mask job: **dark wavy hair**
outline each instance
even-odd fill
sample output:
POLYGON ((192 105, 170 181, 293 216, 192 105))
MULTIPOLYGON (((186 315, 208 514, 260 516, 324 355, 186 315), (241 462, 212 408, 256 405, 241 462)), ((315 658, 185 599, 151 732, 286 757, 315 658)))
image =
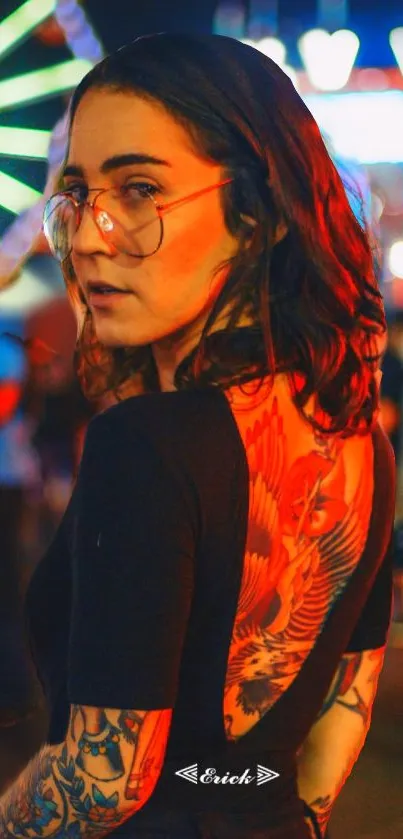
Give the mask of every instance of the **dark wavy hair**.
MULTIPOLYGON (((296 407, 317 431, 345 436, 369 433, 376 423, 379 404, 378 371, 386 325, 382 296, 378 288, 376 249, 369 229, 354 215, 341 179, 327 151, 316 122, 286 74, 274 62, 255 49, 229 37, 214 35, 159 34, 142 37, 105 58, 84 77, 71 99, 71 123, 84 94, 92 88, 127 91, 160 104, 190 133, 196 152, 222 165, 223 176, 235 178, 221 193, 226 226, 239 240, 239 252, 229 261, 226 282, 211 311, 199 343, 175 371, 176 389, 215 385, 223 388, 252 379, 287 371, 296 407), (218 315, 230 303, 232 315, 225 330, 210 331, 218 315), (303 407, 314 394, 318 411, 315 416, 306 414, 303 407), (251 314, 252 325, 244 328, 237 325, 242 312, 251 314), (276 232, 281 224, 286 232, 280 240, 276 232), (244 220, 246 215, 258 222, 253 227, 244 220)), ((91 312, 85 309, 77 345, 76 364, 83 389, 90 398, 112 390, 118 399, 130 393, 159 390, 158 378, 150 346, 107 349, 99 345, 93 327, 91 312)), ((63 269, 70 297, 77 301, 78 289, 69 259, 63 269)))

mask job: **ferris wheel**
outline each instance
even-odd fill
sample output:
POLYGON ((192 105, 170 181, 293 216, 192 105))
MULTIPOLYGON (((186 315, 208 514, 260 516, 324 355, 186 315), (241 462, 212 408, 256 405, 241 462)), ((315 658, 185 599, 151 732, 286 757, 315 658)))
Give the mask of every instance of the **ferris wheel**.
POLYGON ((44 98, 57 97, 72 90, 93 65, 102 58, 103 49, 77 0, 26 0, 16 4, 16 9, 0 21, 0 66, 5 57, 26 41, 29 50, 29 41, 36 29, 53 15, 72 56, 67 60, 25 73, 0 80, 0 205, 10 216, 10 223, 0 240, 0 288, 6 287, 18 273, 25 261, 35 248, 41 233, 41 223, 44 203, 54 184, 65 153, 67 134, 67 113, 60 119, 51 131, 29 128, 6 126, 7 112, 41 102, 44 98), (42 193, 20 179, 3 171, 4 161, 7 157, 48 161, 47 185, 42 193))

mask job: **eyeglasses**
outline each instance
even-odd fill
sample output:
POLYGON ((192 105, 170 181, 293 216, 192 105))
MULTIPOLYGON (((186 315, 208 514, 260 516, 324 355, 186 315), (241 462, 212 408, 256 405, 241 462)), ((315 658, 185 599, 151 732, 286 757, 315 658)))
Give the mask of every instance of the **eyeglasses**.
POLYGON ((86 205, 90 208, 94 220, 103 239, 114 251, 140 258, 146 258, 157 252, 161 245, 164 233, 163 215, 171 210, 225 185, 233 181, 232 177, 165 204, 157 203, 151 190, 158 191, 152 184, 142 183, 130 183, 118 188, 88 189, 80 185, 57 193, 50 197, 45 206, 43 218, 43 230, 53 255, 62 262, 69 256, 72 250, 73 240, 82 220, 86 205), (87 195, 96 192, 95 196, 90 202, 87 195))

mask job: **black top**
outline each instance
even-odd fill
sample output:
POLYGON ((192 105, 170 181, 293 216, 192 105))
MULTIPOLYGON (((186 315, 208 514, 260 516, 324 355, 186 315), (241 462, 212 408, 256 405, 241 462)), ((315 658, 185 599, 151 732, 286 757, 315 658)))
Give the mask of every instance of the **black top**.
POLYGON ((392 568, 391 533, 394 515, 395 469, 391 446, 379 425, 373 435, 373 466, 374 488, 370 516, 359 560, 337 596, 295 678, 248 733, 229 743, 223 718, 223 698, 229 649, 241 584, 248 528, 250 459, 226 395, 216 388, 183 392, 161 393, 131 398, 101 414, 90 422, 76 487, 54 541, 32 577, 26 600, 26 616, 32 651, 51 711, 48 743, 60 743, 66 736, 70 703, 137 710, 174 708, 164 767, 152 796, 133 820, 133 828, 145 814, 163 809, 264 813, 265 824, 286 824, 303 811, 297 794, 295 756, 320 709, 342 653, 380 647, 386 640, 391 608, 392 568), (239 774, 258 763, 279 772, 277 780, 261 786, 196 785, 185 781, 173 773, 198 761, 201 766, 239 774))

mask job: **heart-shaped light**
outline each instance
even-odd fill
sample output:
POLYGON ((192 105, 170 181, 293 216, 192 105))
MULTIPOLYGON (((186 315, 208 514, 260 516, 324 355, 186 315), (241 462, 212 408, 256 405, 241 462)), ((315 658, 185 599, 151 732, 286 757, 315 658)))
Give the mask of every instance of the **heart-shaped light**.
POLYGON ((298 90, 298 77, 295 69, 286 63, 286 55, 287 53, 285 45, 282 41, 274 37, 269 36, 256 40, 248 38, 241 38, 242 42, 257 49, 275 62, 289 77, 297 90, 298 90))
POLYGON ((402 73, 403 73, 403 27, 397 27, 390 32, 389 39, 390 44, 395 56, 397 62, 402 73))
POLYGON ((337 31, 331 34, 322 29, 313 29, 306 33, 299 39, 298 46, 309 78, 313 86, 321 90, 338 90, 344 87, 348 80, 356 58, 360 42, 358 37, 354 32, 345 29, 337 31))
POLYGON ((283 42, 277 38, 268 36, 258 40, 255 44, 256 48, 281 66, 285 63, 286 53, 286 48, 283 42))

